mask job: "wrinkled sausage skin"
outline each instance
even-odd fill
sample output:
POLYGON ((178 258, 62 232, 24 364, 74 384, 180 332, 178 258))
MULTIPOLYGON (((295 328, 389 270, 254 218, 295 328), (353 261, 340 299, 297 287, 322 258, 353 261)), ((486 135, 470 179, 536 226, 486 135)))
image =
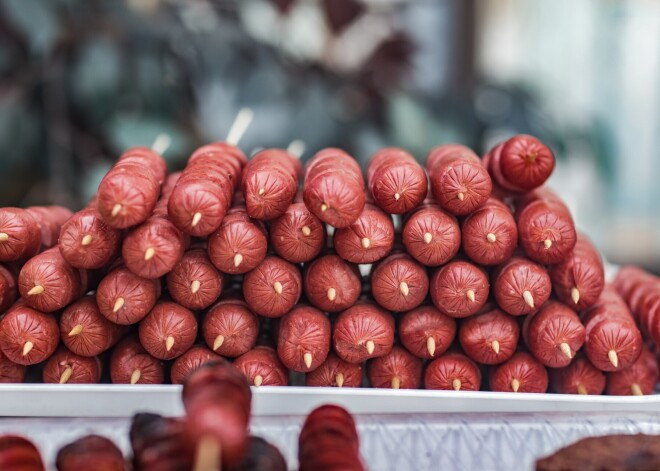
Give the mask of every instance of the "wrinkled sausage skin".
POLYGON ((355 304, 362 290, 362 282, 358 268, 354 265, 347 262, 337 255, 325 255, 313 261, 305 270, 303 278, 304 284, 304 290, 309 302, 321 310, 329 312, 338 312, 346 309, 355 304))
POLYGON ((394 341, 394 320, 390 314, 375 305, 364 303, 358 303, 340 314, 334 322, 332 339, 334 350, 341 359, 350 363, 360 363, 370 358, 375 358, 387 354, 392 349, 394 341))
POLYGON ((386 355, 368 361, 368 374, 370 383, 372 387, 381 388, 404 389, 419 389, 422 383, 422 361, 403 348, 395 345, 392 350, 386 355))
POLYGON ((139 328, 140 341, 146 350, 153 356, 162 360, 171 360, 181 355, 193 345, 197 334, 197 321, 194 315, 190 310, 171 302, 160 301, 140 323, 139 328))
POLYGON ((22 365, 31 365, 39 363, 50 357, 55 351, 59 342, 60 335, 57 322, 54 316, 40 312, 23 305, 19 302, 7 312, 0 321, 0 348, 5 356, 15 363, 22 365))
POLYGON ((243 300, 231 299, 226 299, 220 301, 210 308, 206 314, 202 325, 203 335, 208 346, 215 352, 226 357, 234 358, 244 354, 255 346, 259 332, 259 320, 243 300))
POLYGON ((371 280, 371 287, 372 295, 378 304, 388 310, 400 312, 411 310, 420 305, 428 295, 429 283, 425 268, 406 254, 394 254, 377 264, 372 273, 371 280))
POLYGON ((302 293, 302 279, 298 267, 275 256, 267 256, 262 263, 246 275, 243 282, 243 292, 246 302, 254 312, 266 317, 281 317, 297 303, 302 293))
POLYGON ((387 255, 392 249, 394 242, 394 228, 391 218, 377 207, 370 204, 366 204, 360 216, 352 224, 345 228, 337 229, 334 234, 334 246, 338 254, 344 259, 353 263, 373 263, 387 255))
POLYGON ((426 202, 413 212, 409 214, 404 223, 402 234, 402 240, 407 252, 420 263, 427 266, 438 266, 446 263, 456 256, 461 244, 461 233, 456 217, 442 210, 438 205, 426 202))
POLYGON ((434 306, 443 313, 451 317, 458 318, 467 317, 479 311, 487 301, 489 293, 489 284, 487 275, 482 269, 468 262, 457 260, 449 263, 435 271, 431 278, 429 289, 434 306))
POLYGON ((331 324, 326 315, 317 309, 310 306, 298 306, 282 317, 280 321, 277 348, 278 355, 283 364, 290 370, 301 372, 309 372, 319 367, 326 359, 330 349, 331 333, 331 324))
POLYGON ((326 231, 325 226, 302 202, 295 202, 286 209, 283 215, 273 221, 270 227, 270 243, 277 255, 290 262, 295 263, 309 262, 320 254, 326 243, 326 231))
POLYGON ((362 368, 361 364, 348 363, 340 358, 334 353, 330 352, 325 362, 317 368, 306 375, 306 386, 327 387, 360 387, 362 380, 362 368))
POLYGON ((437 358, 428 364, 425 371, 424 384, 426 389, 463 391, 479 391, 481 383, 481 373, 477 365, 465 355, 455 352, 449 352, 437 358))
POLYGON ((518 352, 512 356, 509 360, 493 369, 490 376, 490 387, 492 391, 503 392, 516 392, 545 393, 548 388, 548 374, 546 368, 531 355, 524 352, 518 352))
POLYGON ((459 331, 459 338, 460 344, 467 356, 476 362, 488 365, 500 364, 507 360, 514 354, 517 347, 520 334, 520 330, 515 318, 498 309, 494 309, 465 319, 461 324, 459 331))
POLYGON ((260 386, 285 386, 289 384, 288 372, 279 359, 277 354, 273 348, 258 346, 242 355, 235 360, 234 365, 237 369, 243 373, 251 385, 260 386))
POLYGON ((431 359, 441 355, 449 348, 456 335, 456 321, 452 318, 443 314, 432 306, 421 306, 417 308, 407 312, 401 317, 398 328, 398 332, 401 342, 406 349, 419 358, 426 359, 431 359))

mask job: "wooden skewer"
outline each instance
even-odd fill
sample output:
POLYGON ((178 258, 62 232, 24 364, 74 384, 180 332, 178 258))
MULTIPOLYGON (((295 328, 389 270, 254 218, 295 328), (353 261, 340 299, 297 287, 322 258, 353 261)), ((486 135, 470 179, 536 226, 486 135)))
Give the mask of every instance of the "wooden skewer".
POLYGON ((499 355, 500 349, 500 345, 498 340, 493 340, 491 344, 491 346, 494 352, 498 355, 499 355))
POLYGON ((223 335, 219 335, 214 339, 213 350, 215 351, 219 348, 221 347, 224 342, 225 338, 223 335))
POLYGON ((200 440, 197 446, 195 460, 194 471, 221 471, 221 448, 220 444, 216 438, 212 436, 203 436, 200 440))
POLYGON ((433 357, 436 349, 436 342, 434 337, 430 336, 427 339, 427 350, 430 356, 433 357))
POLYGON ((81 324, 76 324, 78 325, 74 326, 68 334, 68 336, 75 336, 80 334, 83 330, 83 325, 81 324))
POLYGON ((303 140, 296 139, 291 142, 287 148, 287 152, 295 157, 300 158, 304 153, 306 149, 306 146, 303 140))
POLYGON ((373 341, 371 340, 370 340, 366 342, 366 348, 369 355, 373 354, 373 353, 375 349, 375 345, 373 341))
POLYGON ((252 122, 254 115, 253 111, 249 108, 246 107, 241 109, 236 116, 228 133, 225 141, 230 144, 236 146, 252 122))
POLYGON ((158 154, 163 154, 170 146, 172 141, 170 135, 166 133, 161 133, 156 137, 151 146, 151 149, 158 154))
POLYGON ((125 302, 124 298, 123 297, 119 297, 115 302, 113 309, 113 313, 116 313, 124 306, 125 302))

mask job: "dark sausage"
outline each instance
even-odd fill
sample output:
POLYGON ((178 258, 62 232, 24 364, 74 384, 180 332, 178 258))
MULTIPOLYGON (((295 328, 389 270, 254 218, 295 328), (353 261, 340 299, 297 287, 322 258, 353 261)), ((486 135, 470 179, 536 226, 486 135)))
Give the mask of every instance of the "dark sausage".
POLYGON ((256 315, 251 311, 243 300, 227 299, 218 302, 206 313, 202 325, 203 335, 207 344, 214 352, 227 357, 237 357, 252 349, 256 343, 259 332, 259 321, 256 315))
POLYGON ((629 367, 624 370, 608 373, 607 378, 607 387, 606 391, 608 395, 633 395, 637 396, 653 394, 659 378, 659 371, 658 362, 654 355, 648 350, 644 349, 637 360, 629 367))
POLYGON ((302 290, 302 281, 300 273, 296 266, 275 256, 268 256, 253 270, 246 275, 243 282, 243 292, 245 300, 253 311, 266 317, 281 317, 295 305, 300 298, 302 290))
POLYGON ((334 237, 334 246, 338 254, 344 259, 353 263, 373 263, 387 255, 392 249, 394 242, 394 227, 390 216, 386 214, 374 205, 366 204, 360 216, 351 224, 347 227, 335 230, 334 237))
POLYGON ((183 420, 176 418, 165 418, 155 414, 145 413, 138 413, 133 418, 129 434, 133 457, 132 461, 134 470, 145 471, 190 471, 192 464, 192 458, 183 438, 184 428, 183 420))
POLYGON ((219 355, 213 352, 204 346, 194 346, 185 353, 176 359, 172 365, 171 372, 171 380, 172 384, 183 384, 190 374, 191 374, 205 364, 213 362, 223 361, 223 358, 219 355))
POLYGON ((279 358, 288 369, 299 372, 309 372, 317 368, 325 361, 330 349, 331 331, 331 324, 326 315, 314 307, 308 306, 298 306, 283 316, 279 323, 277 349, 279 358))
POLYGON ((321 387, 360 387, 362 380, 362 368, 361 364, 348 363, 340 358, 334 353, 330 352, 325 361, 317 368, 306 375, 306 386, 321 387))
POLYGON ((546 368, 531 355, 525 352, 518 352, 511 357, 508 361, 496 367, 491 371, 490 378, 490 387, 492 391, 503 392, 509 392, 545 393, 548 388, 548 374, 546 368))
POLYGON ((124 339, 113 349, 110 361, 110 375, 112 383, 117 384, 162 384, 164 381, 164 366, 162 361, 150 355, 142 346, 136 336, 132 336, 124 339))
POLYGON ((0 321, 0 349, 9 360, 20 365, 31 365, 39 363, 45 360, 55 352, 60 338, 57 321, 54 316, 37 311, 24 305, 20 301, 9 310, 0 321))
POLYGON ((550 298, 552 287, 550 276, 544 267, 522 257, 514 257, 498 268, 493 275, 494 281, 493 291, 498 305, 503 311, 516 316, 525 315, 536 311, 550 298))
POLYGON ((458 333, 460 344, 466 355, 476 362, 487 365, 493 365, 502 363, 510 358, 515 353, 520 334, 520 328, 514 318, 498 309, 494 309, 465 319, 461 325, 458 333))
POLYGON ((144 318, 153 308, 161 293, 160 280, 152 280, 139 277, 124 267, 117 267, 102 279, 97 289, 96 298, 99 309, 102 315, 115 324, 124 325, 135 324, 144 318))
POLYGON ((589 362, 584 356, 574 358, 576 359, 564 368, 556 369, 550 369, 550 388, 555 392, 561 394, 567 394, 598 395, 602 394, 605 389, 606 383, 606 377, 603 373, 589 362))
POLYGON ((88 469, 94 469, 98 471, 127 471, 126 464, 122 453, 113 442, 103 437, 96 435, 89 435, 78 439, 60 449, 57 455, 56 464, 58 471, 76 471, 88 469))
POLYGON ((31 214, 24 209, 8 207, 0 208, 0 262, 22 262, 32 257, 38 253, 41 247, 41 232, 38 224, 31 214))
POLYGON ((24 381, 26 370, 26 366, 15 363, 10 360, 0 351, 0 383, 21 383, 24 381))
POLYGON ((140 342, 151 355, 162 360, 169 360, 180 356, 192 346, 197 335, 197 321, 195 315, 189 310, 177 304, 165 301, 157 303, 150 313, 140 322, 139 329, 140 342))
POLYGON ((427 365, 424 378, 424 385, 426 389, 437 390, 472 391, 479 391, 481 384, 481 373, 477 365, 465 355, 455 352, 449 352, 435 359, 427 365))
POLYGON ((396 148, 384 148, 373 155, 368 165, 367 172, 368 189, 376 204, 388 214, 403 214, 412 210, 421 204, 427 196, 428 188, 427 176, 423 169, 412 155, 402 149, 396 148))
POLYGON ((398 329, 399 338, 406 349, 416 356, 423 359, 431 359, 442 355, 450 346, 456 336, 456 323, 454 319, 443 314, 432 306, 422 306, 407 312, 401 317, 398 329))
POLYGON ((58 247, 64 259, 71 265, 77 268, 88 269, 99 269, 109 264, 118 253, 121 241, 121 232, 105 223, 96 208, 89 207, 72 216, 62 227, 59 237, 58 247))
POLYGON ((497 199, 490 198, 485 205, 474 212, 465 219, 462 226, 462 247, 468 257, 476 263, 483 265, 497 265, 503 263, 513 255, 518 243, 518 231, 513 215, 507 206, 497 199))
POLYGON ((35 445, 28 440, 22 437, 13 435, 2 435, 0 438, 0 469, 8 471, 45 471, 45 467, 39 452, 35 445))
POLYGON ((16 300, 18 295, 17 278, 18 274, 15 267, 8 265, 6 266, 0 265, 0 314, 5 312, 16 300))
POLYGON ((167 285, 169 294, 176 302, 189 309, 198 310, 207 308, 218 299, 222 291, 224 283, 224 278, 216 269, 210 261, 204 249, 190 249, 167 276, 167 285))
POLYGON ((425 268, 406 254, 392 254, 377 264, 371 273, 371 291, 376 302, 387 310, 401 312, 407 311, 415 308, 421 304, 427 296, 429 288, 429 282, 425 268))
POLYGON ((99 382, 101 377, 101 363, 98 357, 83 357, 75 354, 64 347, 60 347, 48 360, 45 364, 43 370, 43 379, 44 383, 75 384, 94 384, 99 382))
POLYGON ((357 266, 351 264, 336 255, 325 255, 315 260, 307 266, 304 272, 304 290, 309 302, 325 312, 338 312, 346 309, 355 304, 362 290, 361 277, 357 266))
POLYGON ((422 361, 403 348, 395 345, 388 354, 368 361, 368 375, 371 386, 378 388, 405 389, 417 389, 421 387, 422 381, 422 361))
POLYGON ((339 314, 334 324, 332 337, 334 350, 341 359, 350 363, 360 363, 368 359, 382 356, 390 352, 394 343, 394 320, 390 314, 377 306, 365 303, 358 303, 339 314))
POLYGON ((489 293, 489 284, 487 274, 480 268, 466 261, 457 260, 449 263, 435 271, 430 280, 430 292, 433 303, 438 310, 451 317, 458 318, 467 317, 479 311, 487 301, 489 293))
POLYGON ((402 240, 407 252, 420 263, 427 266, 438 266, 446 263, 457 255, 461 242, 461 233, 456 217, 442 210, 438 205, 428 202, 417 209, 406 218, 402 233, 402 240))
POLYGON ((251 436, 249 439, 248 451, 240 463, 232 467, 230 471, 287 471, 287 465, 285 460, 278 448, 264 440, 263 438, 251 436))
POLYGON ((286 209, 283 215, 273 221, 270 227, 270 242, 273 249, 279 256, 290 262, 295 263, 309 262, 320 254, 326 243, 326 234, 325 225, 301 202, 295 202, 286 209))
POLYGON ((289 382, 288 373, 285 367, 281 362, 276 352, 271 348, 263 346, 258 346, 237 358, 234 362, 234 366, 245 375, 251 385, 260 386, 286 386, 289 382))

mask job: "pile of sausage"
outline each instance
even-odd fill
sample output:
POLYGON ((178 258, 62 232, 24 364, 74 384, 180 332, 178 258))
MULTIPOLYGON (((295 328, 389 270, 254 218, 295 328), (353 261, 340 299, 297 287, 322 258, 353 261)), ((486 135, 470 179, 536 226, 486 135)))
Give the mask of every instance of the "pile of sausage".
MULTIPOLYGON (((60 449, 54 462, 58 471, 102 470, 109 471, 280 471, 290 469, 278 448, 259 437, 249 435, 248 427, 251 411, 251 392, 246 378, 227 361, 221 360, 207 363, 191 374, 184 384, 183 397, 186 415, 180 418, 170 418, 148 413, 141 413, 134 416, 129 432, 131 455, 128 461, 117 446, 106 438, 96 435, 82 437, 60 449)), ((312 411, 304 423, 299 438, 298 468, 302 471, 365 471, 359 453, 359 440, 354 419, 345 409, 332 405, 324 405, 312 411)), ((45 471, 44 462, 36 446, 24 437, 6 435, 0 437, 0 468, 4 471, 45 471)))
POLYGON ((358 162, 342 150, 331 148, 318 152, 304 165, 286 150, 264 149, 248 160, 238 148, 223 141, 201 147, 192 154, 183 172, 168 174, 162 157, 148 148, 129 148, 105 177, 87 207, 74 214, 61 207, 0 208, 0 381, 21 382, 32 364, 41 366, 42 381, 60 383, 181 383, 199 364, 229 358, 254 386, 283 385, 301 381, 310 386, 409 388, 598 394, 650 394, 659 377, 655 346, 660 340, 660 280, 635 268, 623 268, 614 284, 606 286, 602 258, 587 236, 576 231, 568 206, 544 184, 556 166, 552 150, 533 136, 517 135, 491 149, 482 159, 465 145, 442 145, 430 151, 424 168, 406 150, 383 148, 369 161, 365 179, 358 162))

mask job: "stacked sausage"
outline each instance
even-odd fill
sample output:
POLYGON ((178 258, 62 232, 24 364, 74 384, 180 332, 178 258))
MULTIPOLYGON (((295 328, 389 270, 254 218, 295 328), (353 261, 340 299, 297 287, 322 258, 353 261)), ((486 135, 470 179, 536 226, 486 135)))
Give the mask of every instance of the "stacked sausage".
POLYGON ((602 258, 587 236, 576 231, 568 206, 544 184, 554 169, 555 157, 547 146, 532 136, 518 135, 494 147, 482 158, 463 145, 446 145, 430 150, 425 169, 407 152, 396 148, 383 148, 369 161, 365 181, 359 164, 342 149, 322 149, 303 166, 293 154, 279 149, 262 150, 249 160, 238 148, 222 141, 195 150, 183 172, 167 175, 162 157, 147 148, 129 149, 108 173, 88 207, 73 215, 58 207, 0 209, 0 324, 2 381, 23 381, 28 366, 43 363, 44 382, 181 383, 199 365, 226 358, 255 385, 286 385, 301 372, 309 386, 413 388, 526 392, 649 394, 657 381, 659 367, 650 347, 660 341, 660 282, 635 268, 624 268, 613 286, 605 286, 602 258))

